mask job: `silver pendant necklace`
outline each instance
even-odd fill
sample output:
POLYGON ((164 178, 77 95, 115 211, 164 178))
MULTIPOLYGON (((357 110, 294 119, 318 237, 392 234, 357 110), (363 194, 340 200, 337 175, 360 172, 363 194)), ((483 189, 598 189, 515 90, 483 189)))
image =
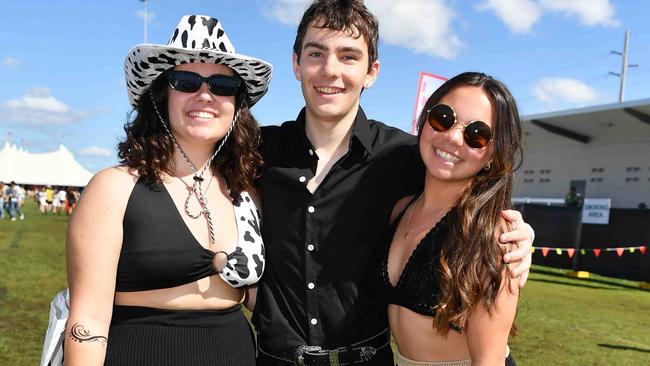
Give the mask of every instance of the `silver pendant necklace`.
POLYGON ((447 208, 442 210, 432 219, 428 221, 423 224, 416 226, 415 228, 409 229, 412 214, 415 209, 415 207, 419 201, 422 196, 421 192, 416 201, 407 209, 410 209, 407 218, 406 227, 404 233, 403 240, 407 240, 410 233, 414 232, 416 233, 420 231, 424 228, 429 226, 433 223, 438 219, 441 213, 447 211, 447 208))

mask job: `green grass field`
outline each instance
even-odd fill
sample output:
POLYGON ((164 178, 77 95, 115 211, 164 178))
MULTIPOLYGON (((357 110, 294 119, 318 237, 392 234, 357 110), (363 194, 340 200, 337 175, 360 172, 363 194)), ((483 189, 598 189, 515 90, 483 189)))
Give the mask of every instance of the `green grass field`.
MULTIPOLYGON (((534 267, 530 280, 522 292, 517 321, 521 334, 510 341, 511 349, 519 365, 650 365, 650 292, 640 290, 637 283, 591 275, 591 280, 579 280, 565 277, 563 271, 542 267, 534 267)), ((66 286, 64 247, 64 240, 67 220, 65 216, 43 216, 37 213, 33 204, 28 203, 25 209, 26 220, 12 222, 6 218, 0 221, 0 366, 38 365, 40 353, 49 314, 49 302, 54 294, 66 286)))

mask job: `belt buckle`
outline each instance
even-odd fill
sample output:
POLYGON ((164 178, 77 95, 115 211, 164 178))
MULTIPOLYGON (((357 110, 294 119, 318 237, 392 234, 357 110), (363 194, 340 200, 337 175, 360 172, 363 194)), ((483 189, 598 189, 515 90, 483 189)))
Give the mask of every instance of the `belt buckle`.
POLYGON ((304 354, 307 352, 311 352, 320 351, 322 348, 319 346, 315 346, 301 345, 296 348, 295 355, 295 364, 298 366, 305 366, 304 358, 304 354))
POLYGON ((353 351, 358 352, 359 361, 364 362, 373 358, 378 350, 374 347, 370 346, 362 346, 349 349, 345 348, 339 348, 331 350, 324 350, 319 346, 314 346, 303 345, 296 347, 294 358, 295 365, 300 366, 307 366, 305 363, 305 359, 304 355, 308 353, 316 353, 321 357, 326 356, 328 359, 329 366, 340 366, 340 352, 353 351))
POLYGON ((377 350, 375 347, 367 346, 364 346, 360 347, 359 352, 360 360, 363 362, 367 361, 373 358, 377 352, 377 350))

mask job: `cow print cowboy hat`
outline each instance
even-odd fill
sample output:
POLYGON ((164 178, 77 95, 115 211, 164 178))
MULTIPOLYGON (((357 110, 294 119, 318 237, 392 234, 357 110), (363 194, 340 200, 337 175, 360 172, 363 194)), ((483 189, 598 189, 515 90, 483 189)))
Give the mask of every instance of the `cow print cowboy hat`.
POLYGON ((262 60, 236 53, 219 20, 209 16, 195 15, 188 15, 182 17, 167 45, 147 44, 141 44, 134 47, 128 52, 125 61, 125 74, 129 100, 132 106, 136 108, 141 96, 158 76, 167 70, 179 64, 192 63, 212 63, 226 65, 235 71, 245 82, 247 93, 246 102, 250 108, 267 92, 272 73, 272 65, 262 60))

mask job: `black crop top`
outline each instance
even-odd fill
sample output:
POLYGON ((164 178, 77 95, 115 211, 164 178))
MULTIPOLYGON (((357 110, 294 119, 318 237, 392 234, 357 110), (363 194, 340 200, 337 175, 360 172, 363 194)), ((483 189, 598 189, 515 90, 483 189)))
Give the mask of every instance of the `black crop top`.
POLYGON ((439 294, 438 273, 440 250, 442 243, 448 233, 447 216, 446 214, 423 238, 413 251, 406 263, 395 287, 389 281, 387 264, 389 251, 396 229, 405 211, 405 209, 393 222, 385 228, 380 241, 370 275, 370 289, 381 301, 401 306, 423 315, 434 316, 439 294))
MULTIPOLYGON (((123 220, 123 239, 117 271, 116 282, 116 290, 125 292, 151 290, 179 286, 218 273, 213 265, 213 258, 215 253, 204 247, 197 241, 185 223, 167 190, 162 184, 147 185, 138 179, 129 198, 123 220)), ((233 204, 237 221, 238 241, 236 250, 228 255, 228 263, 220 275, 224 281, 234 288, 257 282, 261 276, 264 268, 264 250, 260 235, 259 220, 254 202, 246 192, 242 192, 239 200, 233 204)))

